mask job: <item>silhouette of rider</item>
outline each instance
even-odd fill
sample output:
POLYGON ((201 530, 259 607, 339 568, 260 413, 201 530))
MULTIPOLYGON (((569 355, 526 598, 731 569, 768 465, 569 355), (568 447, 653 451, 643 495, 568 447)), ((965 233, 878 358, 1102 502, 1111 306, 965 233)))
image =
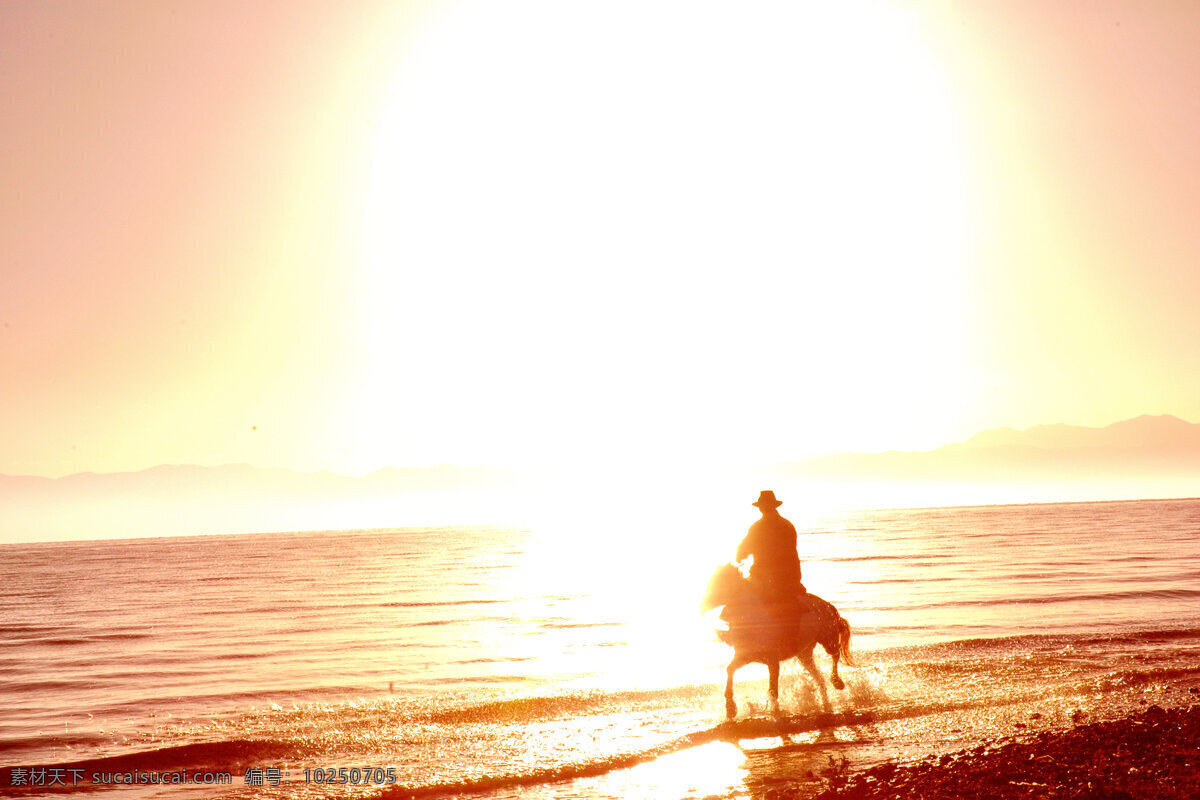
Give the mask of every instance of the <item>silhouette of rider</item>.
POLYGON ((799 596, 806 592, 801 582, 801 567, 797 551, 797 533, 792 523, 780 515, 777 509, 782 504, 771 490, 763 490, 754 505, 761 511, 762 517, 750 527, 748 533, 737 548, 736 559, 739 563, 750 556, 754 558, 749 574, 750 583, 755 586, 767 604, 779 610, 798 614, 800 605, 799 596))

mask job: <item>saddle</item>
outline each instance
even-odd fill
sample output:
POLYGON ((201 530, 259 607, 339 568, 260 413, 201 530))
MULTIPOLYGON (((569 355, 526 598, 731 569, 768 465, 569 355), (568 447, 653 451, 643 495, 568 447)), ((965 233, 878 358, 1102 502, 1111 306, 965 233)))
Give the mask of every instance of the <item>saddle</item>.
POLYGON ((792 595, 759 591, 757 601, 736 607, 726 606, 719 617, 729 625, 729 630, 717 634, 721 640, 736 647, 750 639, 759 645, 772 646, 786 651, 797 646, 800 622, 804 616, 817 611, 808 594, 801 585, 799 594, 792 595))

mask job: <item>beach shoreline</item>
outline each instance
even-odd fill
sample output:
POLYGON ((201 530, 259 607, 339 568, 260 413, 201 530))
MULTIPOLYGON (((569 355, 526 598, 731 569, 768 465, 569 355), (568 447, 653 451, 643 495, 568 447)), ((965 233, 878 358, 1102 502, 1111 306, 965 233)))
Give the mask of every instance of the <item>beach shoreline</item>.
POLYGON ((1200 703, 1165 709, 1156 704, 1122 718, 1080 724, 1073 728, 1042 731, 1025 737, 1001 739, 958 752, 930 756, 911 763, 888 762, 857 773, 834 765, 822 772, 822 789, 782 790, 771 796, 780 800, 873 800, 885 798, 1123 798, 1152 797, 1170 800, 1196 797, 1200 787, 1200 703))

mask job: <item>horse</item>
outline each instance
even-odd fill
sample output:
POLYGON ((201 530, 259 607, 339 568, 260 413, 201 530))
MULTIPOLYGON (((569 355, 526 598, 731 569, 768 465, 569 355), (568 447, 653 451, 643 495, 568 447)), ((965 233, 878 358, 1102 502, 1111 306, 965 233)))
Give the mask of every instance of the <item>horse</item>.
POLYGON ((725 693, 727 717, 731 719, 738 713, 733 694, 734 673, 748 663, 764 663, 769 669, 772 714, 779 716, 778 681, 781 661, 796 657, 817 682, 826 712, 831 709, 825 682, 813 659, 813 649, 818 642, 832 658, 831 681, 836 689, 843 690, 846 686, 838 674, 839 659, 854 666, 849 649, 851 634, 850 626, 832 604, 810 593, 801 597, 803 610, 796 628, 789 630, 775 621, 756 588, 732 563, 717 568, 708 584, 702 604, 702 612, 720 606, 726 606, 720 617, 729 623, 729 630, 717 633, 720 639, 734 648, 734 656, 728 666, 725 693))

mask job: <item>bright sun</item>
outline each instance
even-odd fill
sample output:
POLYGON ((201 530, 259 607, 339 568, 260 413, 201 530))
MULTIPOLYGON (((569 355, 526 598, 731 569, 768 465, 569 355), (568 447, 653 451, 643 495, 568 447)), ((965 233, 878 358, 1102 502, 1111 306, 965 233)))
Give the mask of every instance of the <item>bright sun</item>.
POLYGON ((945 424, 925 401, 930 394, 953 394, 963 364, 961 255, 967 227, 958 127, 949 90, 915 20, 888 3, 563 3, 447 3, 405 54, 377 117, 363 247, 366 342, 355 461, 360 470, 392 463, 552 463, 579 455, 598 465, 657 458, 775 459, 829 448, 894 446, 898 419, 922 436, 938 435, 945 424))

